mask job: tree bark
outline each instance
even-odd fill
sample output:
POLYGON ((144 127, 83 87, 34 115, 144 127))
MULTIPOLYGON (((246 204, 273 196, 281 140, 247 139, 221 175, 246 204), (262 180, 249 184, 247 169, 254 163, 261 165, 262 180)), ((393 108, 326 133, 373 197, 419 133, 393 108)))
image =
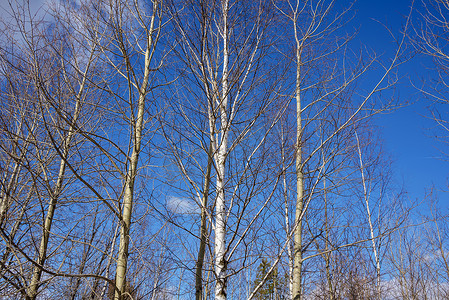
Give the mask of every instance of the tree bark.
POLYGON ((85 76, 84 76, 77 96, 73 118, 70 123, 68 133, 64 141, 62 150, 57 150, 61 156, 57 180, 53 190, 47 211, 43 227, 42 237, 41 237, 37 261, 37 265, 34 266, 32 278, 30 284, 27 289, 27 292, 29 299, 36 299, 40 281, 42 274, 42 266, 44 265, 47 258, 47 253, 49 238, 54 216, 59 198, 62 191, 69 152, 71 142, 75 133, 75 125, 79 116, 81 107, 80 103, 86 80, 85 76))
POLYGON ((200 237, 200 244, 198 254, 196 267, 195 296, 195 300, 202 300, 203 292, 202 273, 205 254, 206 245, 207 241, 207 209, 208 197, 211 179, 211 172, 213 161, 212 144, 211 142, 209 149, 208 156, 208 160, 205 178, 203 195, 201 205, 201 214, 200 237))
POLYGON ((293 299, 297 300, 301 299, 302 289, 302 230, 303 208, 304 179, 302 161, 302 129, 301 102, 301 62, 301 44, 298 37, 297 26, 297 18, 294 16, 294 31, 296 42, 296 82, 295 89, 296 111, 296 121, 297 125, 296 132, 296 145, 295 162, 296 184, 296 199, 295 212, 294 235, 294 256, 293 277, 292 281, 293 287, 293 299))
POLYGON ((137 116, 135 120, 131 119, 132 125, 132 153, 129 159, 129 167, 126 175, 123 200, 122 213, 120 223, 120 239, 117 262, 116 275, 116 287, 114 299, 121 300, 126 287, 126 276, 129 252, 129 238, 132 214, 135 180, 137 173, 139 156, 141 149, 144 114, 145 112, 145 103, 150 73, 150 65, 152 56, 155 46, 155 42, 153 39, 154 26, 158 5, 158 1, 153 1, 153 12, 151 17, 150 26, 148 33, 145 54, 144 71, 142 83, 138 91, 139 95, 138 99, 137 116))
POLYGON ((222 89, 219 106, 220 116, 220 128, 221 138, 215 158, 217 167, 217 180, 216 184, 217 188, 216 213, 215 252, 215 265, 216 279, 215 300, 223 300, 227 299, 226 288, 226 270, 227 264, 225 256, 226 244, 226 217, 225 194, 225 163, 227 151, 228 129, 228 119, 227 115, 228 101, 228 67, 229 59, 227 18, 228 14, 228 0, 223 0, 222 3, 222 23, 221 33, 223 41, 223 60, 222 83, 222 89))

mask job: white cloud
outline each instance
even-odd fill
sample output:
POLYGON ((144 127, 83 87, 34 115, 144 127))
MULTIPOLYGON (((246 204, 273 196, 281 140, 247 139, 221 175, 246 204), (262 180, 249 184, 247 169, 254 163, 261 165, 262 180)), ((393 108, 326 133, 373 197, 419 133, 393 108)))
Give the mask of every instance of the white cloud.
POLYGON ((424 260, 429 263, 431 263, 437 260, 439 260, 443 259, 443 254, 446 259, 448 256, 449 258, 449 251, 448 251, 444 249, 441 251, 442 250, 438 250, 428 253, 424 256, 424 260), (443 250, 443 253, 442 252, 443 250))
POLYGON ((196 204, 192 201, 186 198, 171 196, 167 198, 166 203, 168 209, 172 212, 178 214, 194 214, 199 213, 199 209, 196 204))
MULTIPOLYGON (((381 284, 384 295, 384 300, 390 300, 403 298, 403 291, 400 286, 403 285, 406 293, 409 288, 410 290, 410 285, 417 284, 406 281, 407 279, 401 283, 400 279, 394 278, 382 282, 381 284)), ((425 289, 419 291, 419 296, 426 298, 430 300, 435 300, 442 299, 442 295, 446 295, 449 291, 449 283, 442 282, 438 283, 431 280, 424 280, 424 282, 420 283, 425 285, 425 289)))
POLYGON ((28 9, 31 17, 39 19, 46 14, 47 6, 45 0, 29 0, 28 2, 25 0, 16 0, 18 1, 10 0, 0 0, 0 15, 4 20, 8 20, 8 16, 10 19, 14 10, 16 13, 28 15, 28 9))
POLYGON ((43 0, 0 0, 0 32, 3 32, 0 36, 0 43, 6 42, 10 43, 10 41, 5 39, 6 35, 14 39, 14 44, 24 44, 24 39, 20 31, 30 32, 31 25, 30 19, 37 24, 41 21, 49 22, 51 19, 51 15, 47 13, 48 9, 47 3, 43 0))

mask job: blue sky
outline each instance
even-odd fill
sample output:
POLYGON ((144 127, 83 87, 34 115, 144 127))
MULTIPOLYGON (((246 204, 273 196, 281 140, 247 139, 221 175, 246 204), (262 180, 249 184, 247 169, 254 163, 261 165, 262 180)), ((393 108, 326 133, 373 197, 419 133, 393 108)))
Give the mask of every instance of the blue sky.
MULTIPOLYGON (((409 102, 409 105, 390 114, 380 116, 377 121, 383 133, 385 151, 393 158, 393 168, 396 180, 399 184, 403 184, 412 199, 421 199, 427 190, 433 185, 438 189, 445 189, 447 185, 447 170, 449 163, 438 159, 441 155, 437 147, 443 147, 431 137, 434 122, 425 117, 429 115, 427 108, 430 103, 412 86, 411 82, 419 86, 423 79, 428 79, 433 75, 425 66, 431 61, 418 55, 404 65, 400 71, 401 80, 397 86, 395 92, 401 102, 409 102)), ((387 26, 398 38, 405 23, 405 18, 410 10, 411 0, 380 0, 376 1, 368 0, 359 0, 353 5, 355 16, 349 25, 359 32, 357 40, 371 48, 386 59, 394 53, 395 45, 390 34, 383 25, 387 26)), ((31 2, 31 10, 35 10, 45 1, 35 0, 31 2)), ((0 7, 8 10, 8 1, 0 0, 0 7)), ((337 1, 337 7, 344 7, 348 5, 349 1, 337 1)), ((446 193, 439 193, 441 205, 445 202, 446 193)), ((420 2, 416 1, 415 8, 419 8, 420 2)), ((367 82, 367 87, 371 83, 367 82)), ((3 9, 2 14, 6 13, 3 9)))
MULTIPOLYGON (((384 141, 384 148, 394 161, 392 166, 397 182, 404 185, 412 201, 424 198, 425 190, 431 188, 433 184, 437 190, 447 189, 447 174, 448 163, 440 160, 441 154, 438 148, 442 149, 443 145, 435 140, 432 136, 435 123, 428 118, 429 114, 428 107, 430 103, 412 84, 418 86, 422 85, 423 80, 429 80, 434 74, 428 68, 432 63, 430 59, 417 55, 403 65, 399 72, 401 78, 396 88, 395 92, 401 102, 409 102, 407 106, 387 115, 383 115, 378 118, 377 123, 381 128, 384 141)), ((409 13, 412 1, 408 0, 373 1, 361 0, 354 5, 357 13, 354 22, 359 25, 359 38, 361 42, 371 47, 378 53, 383 53, 384 57, 393 54, 394 48, 393 40, 382 24, 388 26, 396 36, 400 36, 401 31, 405 23, 405 18, 409 13)), ((446 193, 438 192, 440 205, 445 207, 449 206, 446 202, 446 193)), ((419 8, 420 4, 417 0, 414 8, 419 8)))

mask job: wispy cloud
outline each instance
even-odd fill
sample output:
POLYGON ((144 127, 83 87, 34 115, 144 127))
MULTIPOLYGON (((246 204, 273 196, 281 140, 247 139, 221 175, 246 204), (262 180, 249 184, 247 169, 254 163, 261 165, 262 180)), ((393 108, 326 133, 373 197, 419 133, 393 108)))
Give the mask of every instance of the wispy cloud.
POLYGON ((167 198, 166 203, 168 209, 172 212, 178 214, 194 214, 199 213, 199 209, 196 204, 192 201, 186 198, 171 196, 167 198))

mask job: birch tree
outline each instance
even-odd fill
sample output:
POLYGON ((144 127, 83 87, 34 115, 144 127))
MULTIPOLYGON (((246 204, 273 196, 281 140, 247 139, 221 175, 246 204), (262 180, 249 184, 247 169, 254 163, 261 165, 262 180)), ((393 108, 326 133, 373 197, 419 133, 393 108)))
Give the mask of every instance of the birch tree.
MULTIPOLYGON (((94 51, 92 47, 82 54, 87 54, 86 63, 80 63, 79 57, 72 57, 68 60, 76 46, 73 39, 68 39, 64 41, 58 37, 57 33, 64 33, 55 27, 52 32, 45 32, 48 28, 40 23, 40 19, 34 19, 32 12, 25 9, 22 13, 18 11, 26 6, 13 8, 19 32, 11 30, 4 35, 6 41, 15 43, 9 45, 5 43, 2 48, 2 62, 4 67, 12 71, 4 74, 5 81, 10 83, 5 87, 5 95, 13 99, 20 99, 29 107, 33 107, 34 115, 23 110, 29 120, 23 120, 23 125, 18 124, 17 133, 29 126, 25 124, 34 124, 28 129, 27 137, 20 134, 15 136, 15 140, 23 139, 20 143, 15 143, 15 147, 23 147, 20 152, 27 151, 29 144, 36 148, 33 155, 29 153, 19 159, 15 159, 15 172, 21 169, 27 169, 34 180, 32 191, 27 198, 35 198, 41 191, 47 198, 43 203, 45 210, 39 244, 29 284, 20 290, 28 299, 36 299, 41 283, 41 279, 48 255, 49 241, 53 222, 57 206, 66 187, 66 177, 67 161, 72 159, 70 151, 75 144, 80 145, 81 139, 75 138, 76 130, 73 124, 82 122, 80 117, 86 97, 86 75, 93 63, 94 51), (27 161, 35 161, 36 166, 31 169, 27 161), (72 124, 64 124, 64 118, 71 118, 72 124), (29 90, 27 92, 19 85, 23 85, 29 90), (17 40, 17 34, 22 38, 17 40)), ((12 239, 3 257, 4 262, 8 259, 8 254, 19 249, 14 244, 14 236, 19 227, 28 226, 21 219, 25 213, 20 213, 13 228, 12 236, 8 236, 3 232, 4 239, 12 239)), ((4 215, 11 201, 5 198, 2 206, 4 215)), ((28 199, 22 206, 22 210, 30 210, 28 199)), ((14 183, 16 175, 12 175, 10 183, 14 183)), ((22 257, 23 252, 18 255, 22 257)))
POLYGON ((396 224, 381 224, 370 183, 379 179, 371 174, 370 143, 364 144, 371 115, 390 109, 394 103, 373 96, 395 85, 394 71, 400 61, 403 40, 399 40, 397 53, 386 65, 372 52, 354 55, 349 42, 351 37, 341 33, 350 9, 333 13, 333 1, 167 1, 62 1, 48 7, 47 19, 30 28, 22 24, 20 42, 2 48, 2 94, 8 114, 2 108, 0 133, 8 142, 0 146, 1 169, 6 170, 1 182, 0 222, 4 247, 0 268, 7 296, 19 291, 23 297, 34 299, 51 293, 56 298, 111 298, 116 299, 177 297, 254 299, 272 281, 271 297, 287 293, 277 288, 287 286, 292 300, 314 295, 336 299, 350 295, 369 278, 351 259, 359 259, 366 267, 375 262, 376 286, 380 289, 383 236, 388 235, 396 224), (358 83, 376 63, 384 71, 368 90, 358 89, 358 83), (322 273, 326 277, 324 293, 317 291, 322 273), (362 217, 354 221, 355 211, 362 217))
MULTIPOLYGON (((274 111, 276 77, 268 78, 273 64, 267 65, 267 69, 260 68, 268 49, 269 40, 266 35, 271 15, 268 2, 256 3, 249 1, 219 1, 207 2, 199 1, 186 4, 176 16, 175 21, 180 37, 179 48, 175 48, 179 59, 185 67, 180 77, 186 84, 175 88, 176 96, 187 97, 184 101, 171 103, 181 117, 167 123, 183 121, 182 129, 175 130, 182 140, 167 134, 167 139, 174 154, 176 164, 183 175, 184 180, 194 191, 193 196, 201 211, 200 235, 196 268, 196 298, 201 298, 202 262, 204 255, 205 240, 203 234, 205 227, 212 228, 214 243, 208 245, 212 250, 213 259, 212 266, 215 279, 215 299, 225 299, 229 296, 226 290, 234 273, 229 271, 231 258, 248 238, 259 215, 271 198, 270 189, 274 189, 278 175, 266 182, 268 198, 260 203, 255 202, 260 192, 261 180, 267 173, 261 162, 266 160, 265 149, 272 130, 285 107, 280 104, 280 111, 274 111), (180 143, 194 142, 201 151, 196 153, 180 143), (191 170, 200 169, 200 182, 191 170), (263 120, 269 113, 273 113, 273 117, 263 120), (194 15, 194 20, 186 19, 194 15)), ((230 267, 237 270, 243 267, 236 264, 230 267)), ((177 7, 175 3, 172 11, 177 12, 177 7)))
MULTIPOLYGON (((130 4, 116 1, 96 3, 87 2, 56 4, 51 9, 53 28, 62 28, 59 44, 49 42, 45 46, 53 51, 54 56, 48 56, 47 66, 37 50, 36 41, 44 39, 37 34, 37 30, 49 30, 43 22, 31 30, 22 24, 25 45, 31 49, 23 61, 31 66, 31 80, 41 105, 42 126, 48 137, 49 147, 60 161, 54 188, 50 192, 51 198, 43 225, 43 231, 30 285, 26 288, 28 297, 34 299, 42 282, 42 274, 47 273, 57 276, 97 279, 92 294, 104 295, 110 282, 114 282, 116 299, 122 299, 126 293, 129 249, 136 180, 140 166, 139 159, 142 152, 142 141, 148 142, 148 125, 152 116, 146 100, 155 87, 154 79, 164 57, 155 53, 162 26, 161 19, 162 5, 156 0, 148 6, 135 2, 130 4), (75 182, 94 199, 91 203, 98 201, 111 212, 100 224, 111 232, 112 240, 117 236, 114 232, 115 226, 110 216, 116 216, 120 224, 118 250, 114 242, 104 244, 94 256, 103 264, 107 261, 106 272, 97 270, 100 274, 87 274, 83 267, 76 271, 82 274, 71 274, 54 271, 63 269, 65 259, 60 259, 61 267, 55 268, 44 266, 52 224, 59 197, 63 190, 67 169, 71 169, 71 183, 75 182), (68 152, 74 140, 75 132, 98 156, 92 158, 88 151, 80 166, 73 160, 68 152), (111 265, 116 254, 117 262, 114 281, 109 278, 111 265), (80 109, 84 106, 92 115, 88 118, 80 119, 80 109), (92 124, 106 124, 111 122, 99 131, 90 130, 92 124), (90 65, 94 60, 104 69, 102 74, 90 65), (49 76, 51 67, 56 67, 61 77, 49 76), (73 95, 73 102, 67 101, 69 109, 62 105, 67 95, 73 95), (63 37, 73 38, 75 46, 61 41, 63 37), (128 135, 122 135, 121 122, 129 128, 128 135), (103 280, 103 288, 99 287, 98 279, 103 280), (129 141, 128 148, 123 146, 125 140, 129 141), (59 85, 68 90, 56 90, 59 85), (93 120, 94 115, 99 119, 93 120)), ((98 228, 92 230, 92 240, 86 242, 89 253, 101 237, 95 234, 98 228)), ((69 244, 74 230, 63 226, 66 236, 63 243, 69 244)), ((88 258, 79 257, 83 266, 88 258)), ((77 154, 82 153, 77 142, 77 154)), ((23 251, 17 246, 17 251, 23 251)))
POLYGON ((420 11, 422 18, 418 18, 415 22, 414 34, 410 36, 416 49, 422 54, 431 58, 432 62, 432 70, 431 74, 421 86, 417 88, 424 96, 432 101, 432 105, 430 105, 430 118, 434 119, 438 129, 433 133, 441 144, 442 148, 440 150, 445 160, 447 156, 447 151, 445 147, 447 143, 448 119, 445 108, 448 102, 446 95, 447 89, 447 78, 449 55, 448 43, 449 25, 447 18, 449 7, 448 1, 439 0, 437 1, 422 1, 421 9, 420 11))
MULTIPOLYGON (((92 7, 92 11, 87 14, 88 19, 96 25, 92 28, 86 25, 86 27, 93 31, 91 35, 92 41, 102 52, 102 58, 113 74, 111 78, 121 79, 126 90, 120 91, 115 86, 108 85, 108 92, 118 103, 117 109, 122 110, 124 121, 129 127, 128 136, 121 137, 129 141, 129 148, 123 150, 117 145, 121 145, 120 139, 116 142, 106 139, 117 151, 124 160, 120 162, 125 169, 117 168, 115 158, 105 153, 122 178, 122 189, 120 193, 120 198, 114 208, 119 220, 119 239, 115 277, 115 294, 114 299, 122 299, 126 293, 125 289, 127 285, 126 276, 128 268, 128 262, 130 242, 130 232, 136 192, 136 178, 138 177, 139 163, 145 134, 149 134, 146 128, 154 115, 148 113, 150 105, 154 107, 154 101, 148 100, 149 96, 157 85, 154 81, 163 61, 163 56, 158 51, 157 47, 161 34, 163 24, 162 15, 162 1, 153 1, 147 5, 136 1, 129 3, 121 1, 112 2, 102 2, 97 5, 86 4, 88 9, 92 7)), ((157 114, 153 109, 152 113, 157 114)))
MULTIPOLYGON (((79 117, 82 106, 82 102, 85 102, 86 95, 85 90, 86 79, 85 75, 89 72, 89 68, 91 64, 94 53, 94 47, 89 54, 88 61, 84 69, 79 70, 81 75, 77 84, 78 90, 74 90, 74 107, 73 112, 70 112, 71 118, 71 123, 61 130, 66 132, 62 140, 61 146, 56 145, 58 154, 61 157, 60 160, 56 182, 51 193, 51 198, 49 202, 43 226, 43 232, 40 243, 37 264, 34 268, 33 275, 28 291, 28 295, 30 299, 35 299, 37 295, 37 291, 42 274, 41 266, 45 264, 47 248, 54 216, 59 196, 62 191, 66 168, 66 163, 69 156, 69 152, 75 131, 74 124, 78 122, 79 117)), ((33 63, 37 68, 36 73, 36 78, 32 78, 36 81, 36 87, 40 98, 44 99, 50 103, 58 103, 53 97, 51 92, 41 84, 47 80, 41 77, 41 73, 39 69, 40 62, 34 61, 33 63)), ((66 62, 61 60, 62 70, 67 70, 64 66, 66 62)), ((53 128, 47 128, 48 131, 53 130, 53 128)), ((68 74, 62 74, 68 78, 68 74)), ((64 58, 61 54, 60 58, 64 58)), ((61 109, 59 106, 57 109, 61 109)), ((62 49, 57 50, 62 51, 62 49)))
MULTIPOLYGON (((293 157, 295 164, 295 190, 294 221, 287 236, 287 241, 292 237, 291 277, 292 299, 302 299, 304 279, 302 275, 303 264, 306 259, 304 252, 310 244, 304 242, 304 223, 310 206, 320 198, 324 178, 329 177, 325 172, 329 163, 337 159, 350 148, 354 149, 354 145, 342 145, 339 141, 344 136, 351 137, 351 127, 377 113, 391 108, 392 103, 376 105, 375 94, 394 85, 395 81, 394 70, 402 63, 401 56, 404 46, 404 36, 399 37, 397 50, 392 60, 385 65, 379 79, 365 95, 359 98, 353 94, 352 86, 362 78, 370 68, 383 63, 374 55, 367 57, 350 57, 346 51, 351 37, 347 35, 339 39, 335 37, 350 16, 350 7, 339 12, 334 12, 334 1, 303 2, 297 1, 276 2, 278 12, 283 15, 290 25, 289 37, 294 43, 291 59, 295 75, 292 93, 295 115, 295 143, 293 157), (328 154, 320 159, 323 148, 328 154), (341 61, 353 61, 353 64, 342 64, 341 61), (323 125, 326 131, 320 130, 323 125), (325 122, 329 122, 333 125, 329 126, 325 122)), ((312 241, 321 234, 316 226, 310 238, 312 241)), ((347 171, 338 171, 343 174, 347 171)))

